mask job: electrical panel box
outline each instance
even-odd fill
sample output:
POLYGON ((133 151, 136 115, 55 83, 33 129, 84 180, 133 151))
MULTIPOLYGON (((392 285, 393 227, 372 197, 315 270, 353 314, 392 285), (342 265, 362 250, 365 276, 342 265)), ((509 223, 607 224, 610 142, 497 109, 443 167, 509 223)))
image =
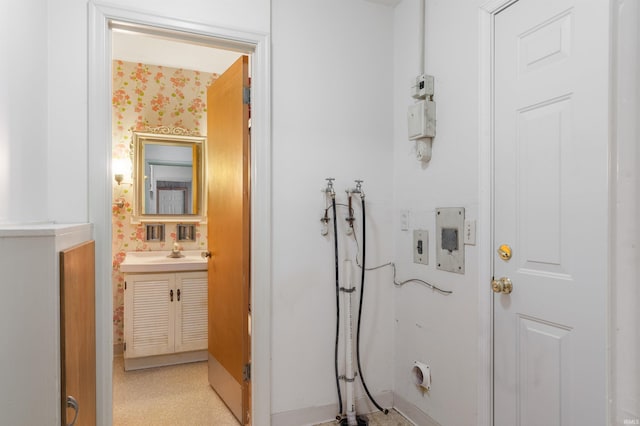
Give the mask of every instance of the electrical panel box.
POLYGON ((435 102, 428 100, 421 100, 416 103, 409 106, 408 113, 408 134, 409 140, 414 140, 424 138, 431 138, 435 137, 436 118, 435 115, 435 102))
POLYGON ((411 83, 410 88, 410 92, 411 96, 415 99, 424 99, 434 95, 434 77, 426 74, 421 74, 416 77, 411 83))
POLYGON ((464 234, 464 226, 465 212, 464 208, 438 208, 436 211, 436 259, 437 269, 463 274, 465 270, 464 255, 464 244, 463 240, 464 234))

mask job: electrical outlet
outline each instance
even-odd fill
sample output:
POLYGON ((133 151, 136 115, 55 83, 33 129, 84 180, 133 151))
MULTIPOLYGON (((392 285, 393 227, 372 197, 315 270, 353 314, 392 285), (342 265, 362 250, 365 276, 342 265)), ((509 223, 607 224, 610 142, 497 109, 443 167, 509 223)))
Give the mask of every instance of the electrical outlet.
POLYGON ((476 220, 464 220, 464 244, 469 245, 476 245, 476 220))
POLYGON ((408 231, 409 227, 409 210, 401 210, 400 213, 400 229, 403 231, 408 231))
POLYGON ((428 231, 424 230, 413 230, 413 253, 414 263, 428 265, 428 231))

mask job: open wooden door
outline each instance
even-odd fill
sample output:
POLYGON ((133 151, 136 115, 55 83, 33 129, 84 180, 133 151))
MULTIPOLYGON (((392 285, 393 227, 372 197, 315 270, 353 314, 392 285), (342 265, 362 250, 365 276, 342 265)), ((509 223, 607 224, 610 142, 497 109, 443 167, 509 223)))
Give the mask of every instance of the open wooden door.
POLYGON ((61 252, 60 257, 61 364, 61 400, 62 425, 74 425, 91 426, 96 424, 96 360, 95 337, 95 241, 90 241, 61 252))
POLYGON ((250 254, 250 222, 249 107, 245 90, 249 87, 248 68, 248 57, 244 56, 239 59, 209 87, 207 98, 207 199, 208 237, 210 255, 208 269, 209 343, 209 382, 242 424, 249 424, 250 354, 249 324, 250 254))

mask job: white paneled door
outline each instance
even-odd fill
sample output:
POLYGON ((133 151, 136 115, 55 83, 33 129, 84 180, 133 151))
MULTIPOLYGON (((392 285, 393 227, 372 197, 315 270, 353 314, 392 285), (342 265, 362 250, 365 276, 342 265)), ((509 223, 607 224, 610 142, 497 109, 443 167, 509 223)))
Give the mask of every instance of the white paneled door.
POLYGON ((494 16, 495 137, 494 144, 494 280, 486 291, 494 290, 494 417, 496 426, 606 425, 606 329, 607 263, 608 41, 609 10, 606 2, 583 0, 518 0, 494 16))

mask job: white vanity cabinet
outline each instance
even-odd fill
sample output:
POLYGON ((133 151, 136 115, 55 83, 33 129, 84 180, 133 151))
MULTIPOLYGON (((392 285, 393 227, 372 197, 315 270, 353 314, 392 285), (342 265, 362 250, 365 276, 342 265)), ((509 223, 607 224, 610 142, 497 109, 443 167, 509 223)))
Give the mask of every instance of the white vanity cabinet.
POLYGON ((207 271, 194 271, 188 272, 143 273, 125 273, 124 328, 125 346, 124 350, 125 366, 127 370, 202 360, 206 360, 208 329, 207 296, 207 271))

